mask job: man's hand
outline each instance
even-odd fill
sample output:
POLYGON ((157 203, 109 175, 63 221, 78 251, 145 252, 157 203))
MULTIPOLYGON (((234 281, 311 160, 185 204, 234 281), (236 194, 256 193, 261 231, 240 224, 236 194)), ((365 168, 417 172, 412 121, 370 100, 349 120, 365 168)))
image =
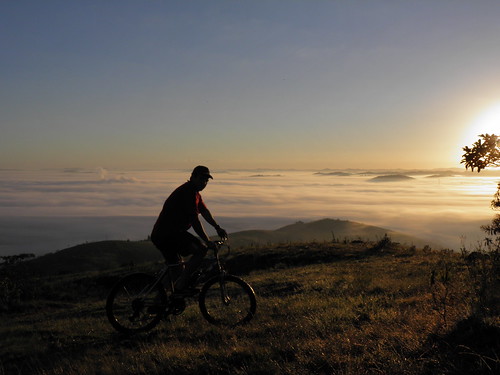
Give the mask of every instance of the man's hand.
POLYGON ((215 228, 219 237, 222 239, 227 239, 228 235, 226 231, 222 228, 220 226, 216 226, 215 228))

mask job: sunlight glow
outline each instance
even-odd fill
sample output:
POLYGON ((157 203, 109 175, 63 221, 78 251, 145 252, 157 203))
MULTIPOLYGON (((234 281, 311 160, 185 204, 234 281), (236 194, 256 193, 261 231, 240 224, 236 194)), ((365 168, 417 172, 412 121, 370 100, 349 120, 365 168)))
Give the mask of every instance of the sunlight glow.
POLYGON ((475 141, 479 139, 479 135, 484 134, 493 134, 500 135, 500 102, 488 108, 483 112, 473 121, 471 125, 467 130, 464 139, 466 145, 471 146, 475 141))

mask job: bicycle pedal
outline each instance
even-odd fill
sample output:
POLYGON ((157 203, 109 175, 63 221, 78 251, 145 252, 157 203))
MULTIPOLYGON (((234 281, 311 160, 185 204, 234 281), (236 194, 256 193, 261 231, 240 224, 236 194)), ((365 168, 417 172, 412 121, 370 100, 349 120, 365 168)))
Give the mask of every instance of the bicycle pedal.
POLYGON ((184 299, 185 298, 175 298, 175 296, 174 295, 170 302, 165 312, 165 316, 170 315, 179 315, 184 311, 186 307, 186 303, 184 299))

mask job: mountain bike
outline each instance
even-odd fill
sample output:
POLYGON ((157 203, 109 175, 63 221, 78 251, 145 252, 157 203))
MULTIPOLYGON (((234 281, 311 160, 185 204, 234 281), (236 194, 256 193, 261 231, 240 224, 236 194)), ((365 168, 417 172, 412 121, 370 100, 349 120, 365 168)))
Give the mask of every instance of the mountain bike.
POLYGON ((221 248, 225 247, 227 251, 226 258, 230 252, 230 248, 226 240, 215 241, 214 256, 210 259, 206 257, 199 271, 191 276, 190 286, 195 289, 194 295, 186 296, 176 293, 173 275, 175 270, 183 269, 186 262, 182 261, 175 263, 166 264, 154 275, 143 273, 133 273, 124 277, 111 289, 106 302, 106 313, 109 321, 116 330, 123 333, 133 333, 151 330, 163 319, 168 317, 182 314, 186 307, 186 298, 198 296, 198 305, 203 317, 209 322, 219 326, 234 327, 248 322, 254 317, 256 310, 256 297, 253 288, 239 277, 227 273, 219 255, 221 248), (202 289, 196 289, 200 284, 202 289))

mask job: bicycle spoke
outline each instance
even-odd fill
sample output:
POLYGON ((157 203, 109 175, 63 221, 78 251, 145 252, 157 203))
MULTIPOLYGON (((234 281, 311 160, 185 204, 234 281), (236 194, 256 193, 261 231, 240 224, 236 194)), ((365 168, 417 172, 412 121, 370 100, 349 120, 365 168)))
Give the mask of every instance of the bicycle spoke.
POLYGON ((107 316, 111 323, 117 330, 128 333, 148 330, 155 326, 161 318, 166 305, 166 296, 163 290, 159 287, 151 288, 156 279, 145 274, 132 274, 121 280, 114 288, 111 292, 106 305, 107 316))
POLYGON ((255 313, 256 305, 255 296, 253 291, 250 286, 240 279, 236 277, 227 275, 222 281, 217 278, 211 280, 204 286, 200 295, 200 308, 205 318, 209 321, 214 324, 226 326, 234 326, 249 321, 255 313))

